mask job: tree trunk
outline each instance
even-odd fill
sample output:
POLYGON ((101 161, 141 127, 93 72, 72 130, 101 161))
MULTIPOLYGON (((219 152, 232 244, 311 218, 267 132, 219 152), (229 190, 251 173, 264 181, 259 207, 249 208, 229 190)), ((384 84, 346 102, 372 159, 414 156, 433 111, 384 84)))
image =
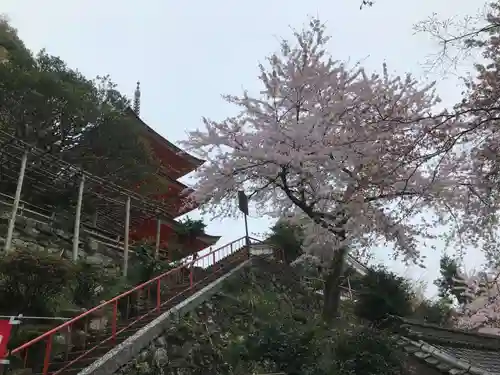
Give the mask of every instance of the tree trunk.
POLYGON ((346 247, 343 247, 336 251, 333 258, 330 269, 326 277, 323 292, 324 299, 323 312, 323 319, 327 322, 331 323, 339 316, 339 312, 341 289, 340 287, 344 269, 344 265, 348 250, 346 247))

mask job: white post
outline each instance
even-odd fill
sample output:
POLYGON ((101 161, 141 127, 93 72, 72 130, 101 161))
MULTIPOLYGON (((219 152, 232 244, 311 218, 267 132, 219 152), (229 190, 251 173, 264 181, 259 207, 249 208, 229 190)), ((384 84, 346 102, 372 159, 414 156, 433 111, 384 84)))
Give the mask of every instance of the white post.
POLYGON ((348 287, 350 300, 354 299, 353 298, 353 296, 351 286, 349 277, 347 277, 348 287))
POLYGON ((155 252, 154 256, 157 261, 159 258, 160 243, 161 237, 161 220, 158 216, 157 220, 156 235, 155 252))
POLYGON ((125 223, 124 245, 124 249, 123 270, 123 277, 127 277, 128 266, 129 246, 129 237, 130 215, 130 205, 131 203, 130 198, 128 195, 126 202, 125 223))
POLYGON ((75 263, 78 260, 79 244, 80 225, 82 204, 84 187, 85 180, 85 176, 83 173, 81 176, 79 187, 77 204, 76 209, 74 226, 73 239, 72 259, 75 263))
POLYGON ((17 212, 19 205, 21 193, 25 172, 27 162, 28 154, 28 149, 23 154, 21 161, 21 166, 19 174, 14 200, 12 207, 11 217, 9 222, 7 236, 5 242, 4 249, 7 253, 10 251, 12 240, 16 219, 17 212))

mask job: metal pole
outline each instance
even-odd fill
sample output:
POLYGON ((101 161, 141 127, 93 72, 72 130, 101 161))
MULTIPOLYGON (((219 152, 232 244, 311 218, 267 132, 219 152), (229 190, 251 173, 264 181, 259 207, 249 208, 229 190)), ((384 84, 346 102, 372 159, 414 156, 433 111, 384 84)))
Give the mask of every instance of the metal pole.
POLYGON ((125 223, 124 245, 124 249, 123 270, 123 277, 127 277, 128 266, 129 246, 129 237, 130 215, 130 198, 128 195, 126 202, 125 223))
POLYGON ((83 195, 85 180, 85 176, 86 175, 82 174, 80 180, 78 195, 76 210, 75 217, 73 237, 72 259, 75 263, 78 259, 79 245, 80 225, 83 195))
POLYGON ((9 252, 11 247, 12 240, 16 219, 17 212, 19 205, 22 187, 25 173, 28 155, 28 149, 23 154, 21 161, 21 166, 19 174, 14 200, 12 207, 11 217, 9 223, 8 230, 5 242, 4 248, 5 252, 9 252))
POLYGON ((245 214, 244 213, 245 231, 245 241, 248 254, 249 258, 250 256, 250 243, 248 230, 248 226, 247 215, 245 214))
POLYGON ((157 261, 159 258, 160 243, 161 237, 161 220, 158 216, 157 220, 156 235, 155 252, 154 256, 157 261))

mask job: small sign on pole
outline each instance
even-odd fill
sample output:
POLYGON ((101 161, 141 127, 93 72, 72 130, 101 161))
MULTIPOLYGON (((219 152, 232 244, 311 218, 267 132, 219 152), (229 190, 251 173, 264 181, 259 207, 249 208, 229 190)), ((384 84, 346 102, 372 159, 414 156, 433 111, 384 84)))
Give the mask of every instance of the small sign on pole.
POLYGON ((12 325, 16 325, 21 323, 21 321, 15 318, 19 318, 23 315, 20 315, 16 317, 12 317, 8 320, 4 319, 0 321, 0 364, 9 364, 9 360, 6 359, 8 352, 8 342, 12 332, 12 325))
POLYGON ((248 206, 248 198, 244 191, 240 190, 239 192, 238 190, 238 205, 240 210, 244 215, 245 230, 246 236, 245 234, 246 245, 247 251, 250 252, 250 245, 248 229, 248 224, 247 217, 249 213, 248 206))
POLYGON ((244 215, 248 215, 249 214, 248 207, 248 198, 244 192, 245 191, 240 190, 239 192, 238 190, 238 203, 239 209, 244 215))

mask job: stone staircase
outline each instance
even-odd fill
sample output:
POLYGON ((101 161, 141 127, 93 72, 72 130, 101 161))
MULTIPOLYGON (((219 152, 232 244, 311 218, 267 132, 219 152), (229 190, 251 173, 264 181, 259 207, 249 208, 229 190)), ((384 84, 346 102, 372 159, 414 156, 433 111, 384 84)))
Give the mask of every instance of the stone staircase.
POLYGON ((22 368, 22 375, 54 375, 61 374, 76 375, 121 343, 157 318, 212 282, 223 276, 248 259, 250 253, 243 238, 235 241, 155 278, 82 314, 11 351, 10 359, 11 365, 4 374, 18 374, 22 368))

